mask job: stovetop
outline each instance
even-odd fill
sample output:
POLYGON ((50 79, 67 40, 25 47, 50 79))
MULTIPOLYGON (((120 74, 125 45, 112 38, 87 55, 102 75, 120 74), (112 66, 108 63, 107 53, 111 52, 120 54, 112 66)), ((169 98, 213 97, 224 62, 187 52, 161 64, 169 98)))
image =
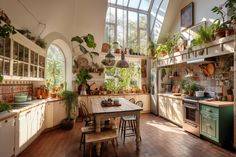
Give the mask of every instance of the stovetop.
POLYGON ((184 100, 183 98, 184 102, 192 102, 197 103, 202 100, 206 100, 212 97, 200 97, 190 96, 186 96, 185 98, 184 96, 184 100))

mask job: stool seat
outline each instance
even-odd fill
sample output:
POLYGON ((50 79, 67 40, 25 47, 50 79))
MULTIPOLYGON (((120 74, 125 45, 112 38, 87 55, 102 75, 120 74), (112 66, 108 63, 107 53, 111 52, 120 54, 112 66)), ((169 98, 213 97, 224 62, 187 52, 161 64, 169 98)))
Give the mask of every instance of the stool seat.
POLYGON ((114 139, 118 137, 116 133, 116 131, 106 131, 102 132, 99 132, 91 134, 87 134, 85 135, 86 143, 99 143, 108 141, 114 139))
POLYGON ((87 127, 82 127, 81 130, 82 133, 88 133, 96 131, 95 130, 93 126, 85 126, 87 127))
POLYGON ((123 120, 128 121, 132 120, 136 120, 136 116, 132 116, 134 115, 130 116, 125 116, 121 117, 122 119, 123 120))

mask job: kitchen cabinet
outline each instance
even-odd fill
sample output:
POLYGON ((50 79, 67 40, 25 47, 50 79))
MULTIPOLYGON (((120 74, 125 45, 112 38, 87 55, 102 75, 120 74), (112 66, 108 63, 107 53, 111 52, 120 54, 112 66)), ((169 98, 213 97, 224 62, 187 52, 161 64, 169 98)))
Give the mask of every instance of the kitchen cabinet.
POLYGON ((162 117, 167 119, 180 126, 184 125, 183 124, 183 104, 181 99, 174 98, 166 96, 160 95, 158 97, 159 111, 159 115, 162 117))
POLYGON ((6 80, 11 79, 32 80, 40 80, 38 81, 44 80, 45 74, 45 61, 46 51, 19 33, 15 33, 17 34, 12 35, 8 38, 0 38, 0 72, 4 75, 6 80))
POLYGON ((48 102, 47 106, 46 107, 46 128, 51 128, 56 126, 60 124, 61 124, 62 120, 63 120, 68 117, 67 116, 65 101, 61 101, 62 100, 58 101, 54 101, 48 102))
POLYGON ((45 103, 44 103, 42 104, 41 104, 28 110, 21 112, 17 118, 16 124, 16 128, 15 137, 16 137, 15 141, 16 155, 17 155, 25 149, 29 144, 33 142, 33 140, 37 138, 43 130, 44 128, 44 121, 45 103))
POLYGON ((5 120, 0 121, 0 152, 0 156, 5 157, 10 157, 14 156, 15 144, 15 119, 16 118, 12 117, 5 120))
POLYGON ((228 146, 232 143, 233 135, 233 106, 217 107, 208 106, 203 104, 201 104, 200 107, 200 132, 201 136, 211 140, 212 141, 222 146, 228 146))

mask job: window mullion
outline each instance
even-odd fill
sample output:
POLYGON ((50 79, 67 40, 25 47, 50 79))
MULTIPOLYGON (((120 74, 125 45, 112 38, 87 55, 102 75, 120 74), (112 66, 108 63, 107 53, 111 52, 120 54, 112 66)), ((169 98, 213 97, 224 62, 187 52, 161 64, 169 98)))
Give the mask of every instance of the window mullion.
MULTIPOLYGON (((115 8, 115 23, 114 32, 115 30, 114 35, 114 40, 117 41, 117 8, 115 8)), ((113 40, 112 43, 114 42, 113 40)))
POLYGON ((137 22, 137 36, 138 40, 137 38, 137 44, 139 53, 141 53, 140 50, 140 30, 139 26, 140 26, 139 22, 139 18, 140 14, 138 13, 137 19, 138 17, 137 22))

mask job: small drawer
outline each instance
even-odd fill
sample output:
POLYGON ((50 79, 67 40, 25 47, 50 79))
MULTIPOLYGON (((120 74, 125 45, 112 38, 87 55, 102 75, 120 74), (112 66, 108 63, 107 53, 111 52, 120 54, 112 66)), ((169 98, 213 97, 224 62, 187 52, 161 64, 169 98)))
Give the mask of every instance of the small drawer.
POLYGON ((217 114, 218 116, 219 112, 219 109, 215 107, 205 105, 201 104, 201 111, 207 112, 210 113, 217 114))

